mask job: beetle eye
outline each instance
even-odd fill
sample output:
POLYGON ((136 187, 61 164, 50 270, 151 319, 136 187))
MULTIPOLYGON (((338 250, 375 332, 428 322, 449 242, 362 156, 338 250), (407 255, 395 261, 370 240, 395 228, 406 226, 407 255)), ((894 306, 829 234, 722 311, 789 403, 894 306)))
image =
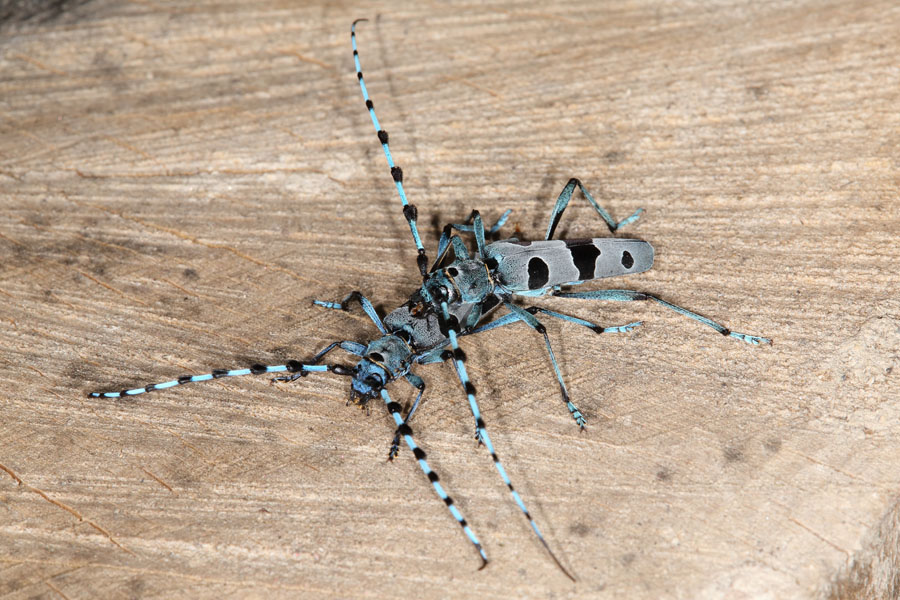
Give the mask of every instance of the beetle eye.
POLYGON ((368 357, 372 360, 378 362, 382 362, 385 360, 384 359, 383 355, 377 352, 373 352, 368 355, 368 357))
POLYGON ((447 269, 447 274, 451 276, 452 277, 456 277, 459 273, 459 272, 455 267, 451 267, 447 269))
POLYGON ((364 379, 364 382, 371 387, 382 387, 382 382, 381 377, 376 374, 371 374, 364 379))

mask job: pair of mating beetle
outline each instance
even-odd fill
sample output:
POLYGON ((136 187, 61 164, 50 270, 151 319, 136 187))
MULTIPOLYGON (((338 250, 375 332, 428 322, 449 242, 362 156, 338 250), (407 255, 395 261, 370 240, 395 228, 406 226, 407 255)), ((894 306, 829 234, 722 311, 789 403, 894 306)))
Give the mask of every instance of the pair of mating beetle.
POLYGON ((360 20, 351 25, 351 38, 354 60, 362 95, 386 157, 418 253, 417 263, 424 282, 406 303, 381 319, 368 299, 354 291, 339 302, 313 301, 316 305, 331 309, 348 310, 350 302, 358 302, 382 335, 366 344, 348 340, 332 342, 304 364, 293 359, 282 365, 256 365, 243 369, 217 369, 202 375, 186 375, 170 381, 117 392, 92 392, 89 397, 119 398, 206 380, 254 374, 283 373, 272 380, 290 382, 315 372, 328 372, 351 377, 350 400, 362 405, 380 395, 397 427, 388 457, 395 458, 402 437, 436 491, 482 558, 482 568, 489 562, 482 545, 427 462, 425 452, 415 444, 409 424, 422 399, 426 383, 412 371, 412 366, 450 361, 465 392, 476 423, 476 439, 487 448, 500 475, 542 545, 566 576, 575 580, 552 551, 499 460, 478 407, 475 388, 468 376, 458 339, 521 321, 544 338, 564 403, 578 426, 584 429, 585 419, 570 399, 546 331, 537 314, 584 326, 597 333, 628 332, 642 322, 607 328, 582 319, 535 306, 521 308, 512 298, 548 296, 594 300, 627 301, 652 301, 710 327, 721 333, 755 345, 771 341, 766 338, 735 332, 703 316, 645 293, 631 290, 561 291, 562 286, 575 285, 594 279, 644 272, 653 265, 653 249, 648 242, 632 239, 600 238, 569 240, 552 240, 555 230, 577 186, 613 233, 639 217, 643 208, 618 223, 598 204, 578 179, 571 179, 559 195, 543 241, 525 242, 512 238, 487 244, 485 236, 498 232, 512 211, 507 211, 487 230, 478 211, 473 211, 466 223, 446 225, 439 239, 436 262, 428 269, 428 259, 417 229, 417 209, 406 199, 401 168, 393 163, 387 132, 381 128, 363 79, 357 48, 355 29, 360 20), (419 391, 405 418, 400 405, 390 398, 387 385, 402 378, 419 391), (352 369, 338 364, 322 364, 324 357, 337 347, 361 359, 352 369), (471 257, 465 243, 453 231, 475 234, 476 254, 471 257), (509 312, 485 324, 485 317, 501 304, 509 312))

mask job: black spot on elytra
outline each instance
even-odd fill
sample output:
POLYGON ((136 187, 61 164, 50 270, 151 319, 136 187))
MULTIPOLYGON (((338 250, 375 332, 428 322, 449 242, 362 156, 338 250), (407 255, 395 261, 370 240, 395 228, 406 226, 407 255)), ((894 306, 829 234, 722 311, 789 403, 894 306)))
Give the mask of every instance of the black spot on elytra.
POLYGON ((634 264, 634 260, 631 254, 627 251, 623 251, 621 261, 622 265, 627 269, 631 269, 634 264))
POLYGON ((549 268, 546 262, 539 257, 532 257, 529 261, 527 269, 529 278, 528 281, 528 288, 531 290, 540 289, 546 286, 549 280, 549 268))
POLYGON ((662 467, 657 471, 656 476, 656 480, 663 482, 670 480, 672 477, 672 471, 667 467, 662 467))
POLYGON ((592 243, 588 243, 583 245, 575 245, 570 247, 569 250, 574 264, 579 272, 579 280, 586 280, 593 279, 597 260, 601 254, 601 250, 592 243))

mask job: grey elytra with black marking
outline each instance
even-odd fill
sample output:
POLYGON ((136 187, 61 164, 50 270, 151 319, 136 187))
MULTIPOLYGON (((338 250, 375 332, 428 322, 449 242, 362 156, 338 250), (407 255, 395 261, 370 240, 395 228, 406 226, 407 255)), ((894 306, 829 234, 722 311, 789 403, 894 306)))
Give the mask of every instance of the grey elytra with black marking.
POLYGON ((510 216, 508 210, 488 229, 477 211, 473 211, 466 222, 446 225, 439 239, 436 262, 430 267, 417 227, 418 210, 406 199, 401 168, 395 164, 389 147, 389 134, 381 128, 363 78, 355 36, 357 21, 351 27, 351 42, 357 77, 365 105, 383 150, 416 250, 416 263, 424 282, 403 304, 382 319, 368 299, 355 290, 338 302, 314 300, 315 306, 346 311, 354 301, 360 305, 381 335, 368 341, 341 340, 330 343, 306 361, 289 360, 279 365, 256 365, 238 369, 216 369, 201 375, 184 375, 168 381, 115 392, 90 392, 92 398, 124 398, 196 382, 237 376, 281 373, 272 382, 293 382, 314 373, 330 373, 351 378, 349 400, 361 406, 380 396, 396 428, 387 459, 396 457, 402 437, 434 489, 481 558, 483 569, 489 559, 478 537, 427 462, 426 452, 414 441, 410 423, 423 398, 426 382, 412 370, 419 365, 449 363, 464 392, 475 423, 476 440, 487 450, 500 477, 545 550, 565 576, 575 580, 550 547, 510 479, 491 440, 476 398, 477 390, 468 375, 459 339, 521 322, 542 338, 566 408, 578 427, 585 428, 585 418, 571 400, 545 326, 537 315, 584 327, 595 333, 626 333, 643 324, 639 322, 607 327, 541 306, 522 306, 515 300, 543 296, 591 300, 626 301, 651 301, 729 336, 754 345, 770 343, 767 338, 735 332, 710 319, 645 292, 622 289, 566 292, 563 287, 603 278, 640 273, 652 267, 654 255, 652 245, 642 240, 622 238, 597 238, 557 241, 552 238, 576 187, 613 233, 639 218, 642 208, 620 222, 615 220, 600 206, 578 178, 569 179, 556 201, 543 240, 529 242, 510 239, 488 243, 487 237, 496 234, 510 216), (404 418, 401 405, 391 399, 387 387, 401 378, 419 391, 404 418), (356 365, 323 364, 325 357, 337 348, 356 358, 356 365), (455 231, 474 235, 476 249, 473 255, 455 231), (507 311, 491 321, 486 317, 502 306, 507 311))
POLYGON ((561 285, 573 285, 589 280, 643 272, 651 268, 653 263, 653 248, 648 242, 634 239, 594 238, 571 240, 550 240, 530 242, 499 241, 488 245, 485 250, 487 256, 498 262, 499 282, 506 288, 513 291, 531 291, 561 285))

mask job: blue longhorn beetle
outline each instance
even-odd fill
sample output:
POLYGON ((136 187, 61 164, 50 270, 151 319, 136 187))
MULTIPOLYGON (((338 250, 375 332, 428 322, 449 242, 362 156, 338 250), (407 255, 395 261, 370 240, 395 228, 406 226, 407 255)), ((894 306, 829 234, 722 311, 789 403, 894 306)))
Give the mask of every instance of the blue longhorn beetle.
POLYGON ((653 266, 653 247, 644 240, 613 238, 553 240, 554 232, 577 186, 612 232, 638 219, 643 208, 618 223, 600 206, 578 179, 571 179, 558 197, 543 241, 523 242, 514 238, 487 243, 486 236, 498 232, 512 211, 507 211, 487 230, 479 213, 474 210, 465 223, 447 225, 440 236, 436 262, 430 267, 418 230, 416 206, 408 202, 403 185, 403 172, 393 161, 387 132, 381 128, 365 85, 358 55, 355 30, 362 18, 351 25, 351 40, 355 66, 363 98, 383 149, 418 253, 417 262, 424 284, 402 305, 382 320, 369 300, 359 292, 352 292, 339 302, 313 301, 317 306, 348 311, 350 302, 357 302, 383 335, 367 344, 347 340, 333 342, 304 363, 292 359, 281 365, 256 365, 241 369, 217 369, 203 375, 185 375, 169 381, 117 392, 91 392, 88 397, 121 398, 191 383, 227 377, 273 373, 288 373, 273 378, 273 382, 290 382, 319 371, 351 377, 349 401, 363 406, 380 395, 397 426, 388 456, 391 461, 397 454, 401 437, 413 453, 419 465, 482 559, 482 569, 489 562, 481 543, 426 461, 426 453, 415 443, 409 423, 421 401, 426 386, 422 378, 412 372, 412 366, 450 361, 466 394, 476 425, 476 439, 488 449, 497 470, 542 545, 567 578, 575 579, 554 554, 505 471, 488 434, 476 398, 476 390, 468 376, 458 338, 479 333, 521 321, 543 337, 567 409, 579 427, 585 428, 584 416, 571 401, 544 325, 537 319, 537 313, 587 327, 597 333, 627 332, 643 323, 639 322, 606 328, 583 319, 534 306, 522 307, 513 302, 513 297, 552 296, 577 299, 623 301, 652 301, 730 336, 754 345, 772 343, 767 338, 735 332, 705 317, 646 293, 630 290, 562 291, 562 287, 595 279, 644 272, 653 266), (400 404, 391 399, 386 386, 402 378, 419 391, 405 418, 400 404), (325 356, 337 347, 360 358, 353 368, 337 364, 321 364, 325 356), (477 253, 473 257, 455 231, 474 234, 477 253), (485 317, 501 304, 509 312, 487 323, 485 317))

